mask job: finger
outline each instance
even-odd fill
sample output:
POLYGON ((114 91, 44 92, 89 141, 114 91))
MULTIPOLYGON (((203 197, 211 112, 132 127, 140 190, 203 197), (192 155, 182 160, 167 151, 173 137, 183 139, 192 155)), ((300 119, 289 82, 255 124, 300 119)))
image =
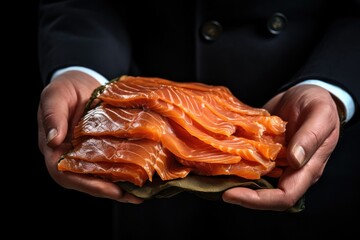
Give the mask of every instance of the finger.
POLYGON ((86 193, 95 197, 108 198, 119 202, 128 203, 139 204, 143 202, 143 200, 132 195, 124 191, 118 186, 114 183, 108 182, 104 180, 77 174, 68 172, 59 173, 65 175, 62 185, 66 188, 75 190, 86 193))
POLYGON ((287 194, 280 189, 275 189, 267 190, 269 189, 254 190, 247 188, 240 187, 236 188, 232 188, 223 193, 223 200, 228 203, 240 205, 246 208, 260 210, 267 210, 282 211, 287 209, 291 204, 284 203, 285 195, 287 194))
POLYGON ((288 154, 287 156, 290 167, 297 168, 302 167, 306 163, 307 163, 312 156, 336 128, 338 124, 338 118, 336 112, 334 114, 334 109, 327 105, 323 104, 312 107, 308 114, 303 112, 303 115, 306 115, 306 119, 292 137, 288 145, 288 154))
POLYGON ((224 192, 223 197, 223 201, 230 203, 240 205, 246 208, 261 210, 284 211, 294 206, 297 202, 305 193, 309 186, 311 186, 313 177, 309 176, 312 172, 303 170, 299 171, 293 170, 295 169, 288 168, 283 177, 284 181, 279 184, 278 188, 270 189, 261 189, 255 190, 248 188, 242 188, 242 187, 230 189, 224 192))

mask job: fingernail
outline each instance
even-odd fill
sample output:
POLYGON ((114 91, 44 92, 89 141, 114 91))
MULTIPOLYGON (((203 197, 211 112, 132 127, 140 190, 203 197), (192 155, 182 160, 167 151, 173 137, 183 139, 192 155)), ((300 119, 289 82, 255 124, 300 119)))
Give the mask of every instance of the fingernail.
POLYGON ((51 142, 57 135, 58 133, 56 129, 54 128, 50 130, 47 135, 47 143, 51 142))
POLYGON ((294 148, 293 153, 296 159, 299 164, 299 166, 302 166, 304 164, 305 158, 305 152, 302 146, 296 145, 294 148))

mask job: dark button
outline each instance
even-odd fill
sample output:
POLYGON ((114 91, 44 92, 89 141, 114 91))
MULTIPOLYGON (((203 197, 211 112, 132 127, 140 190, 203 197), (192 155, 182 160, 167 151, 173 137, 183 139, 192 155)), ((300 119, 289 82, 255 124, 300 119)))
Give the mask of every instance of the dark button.
POLYGON ((270 17, 267 22, 267 28, 270 33, 276 35, 280 34, 281 31, 285 29, 287 23, 287 19, 286 16, 281 13, 276 13, 270 17))
POLYGON ((218 38, 222 32, 222 27, 220 23, 216 21, 208 21, 203 24, 201 28, 201 34, 204 39, 210 41, 212 41, 218 38))

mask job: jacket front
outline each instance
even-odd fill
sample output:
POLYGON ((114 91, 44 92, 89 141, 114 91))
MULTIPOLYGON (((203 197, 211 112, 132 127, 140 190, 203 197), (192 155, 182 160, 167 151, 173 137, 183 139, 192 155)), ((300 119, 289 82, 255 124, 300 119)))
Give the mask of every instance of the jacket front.
MULTIPOLYGON (((215 85, 226 85, 239 99, 254 106, 261 106, 281 89, 306 79, 317 79, 330 82, 343 88, 353 96, 357 109, 360 96, 360 69, 357 65, 360 61, 360 22, 359 18, 360 6, 354 1, 335 1, 315 0, 293 1, 280 0, 274 1, 232 1, 228 0, 216 1, 140 1, 78 1, 62 1, 55 4, 44 1, 40 7, 40 22, 39 34, 40 65, 43 77, 46 82, 53 71, 59 68, 72 65, 78 65, 92 68, 110 79, 125 74, 162 77, 177 81, 197 81, 215 85)), ((359 118, 357 113, 353 119, 359 118)))

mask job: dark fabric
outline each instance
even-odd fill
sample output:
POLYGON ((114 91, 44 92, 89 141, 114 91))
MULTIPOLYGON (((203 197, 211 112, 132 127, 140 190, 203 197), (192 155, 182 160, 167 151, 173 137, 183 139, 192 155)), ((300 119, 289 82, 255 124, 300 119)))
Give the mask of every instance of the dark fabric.
POLYGON ((72 65, 78 65, 92 68, 110 79, 125 74, 162 77, 177 81, 197 81, 228 86, 238 98, 256 107, 261 106, 278 90, 291 80, 297 81, 310 77, 316 77, 339 85, 349 91, 356 100, 360 99, 360 93, 358 77, 360 73, 357 64, 360 60, 359 40, 360 36, 359 23, 359 7, 355 2, 321 1, 323 0, 294 2, 282 1, 170 1, 130 1, 126 2, 114 1, 78 0, 74 1, 43 1, 40 7, 39 47, 40 67, 44 81, 48 81, 50 75, 56 68, 72 65), (210 20, 217 20, 222 26, 223 31, 215 41, 205 41, 201 33, 201 25, 210 20), (268 20, 277 12, 283 13, 287 19, 286 27, 279 35, 272 35, 266 28, 268 20))
MULTIPOLYGON (((39 10, 39 59, 41 75, 45 85, 56 68, 77 65, 92 68, 110 79, 126 74, 161 77, 176 81, 197 81, 210 84, 227 86, 239 99, 255 107, 260 107, 277 92, 305 79, 316 78, 342 87, 353 96, 358 109, 351 123, 356 123, 359 119, 360 81, 360 40, 360 1, 338 1, 316 0, 290 1, 285 0, 263 1, 258 0, 236 1, 221 0, 215 1, 138 1, 75 0, 71 1, 42 1, 39 10), (216 39, 209 41, 203 37, 202 25, 211 20, 216 20, 222 27, 222 31, 216 39), (281 12, 286 18, 286 26, 277 36, 268 31, 267 24, 274 14, 281 12)), ((159 239, 176 237, 180 238, 221 236, 221 239, 241 238, 245 236, 275 239, 310 236, 312 232, 330 232, 339 227, 341 234, 351 233, 352 229, 346 227, 349 216, 356 216, 352 211, 358 211, 359 193, 352 185, 360 182, 359 176, 354 169, 359 169, 354 138, 350 127, 344 139, 331 158, 329 165, 320 181, 307 194, 305 211, 296 214, 255 211, 216 201, 208 201, 187 193, 181 194, 173 198, 148 201, 141 205, 115 204, 115 213, 114 229, 119 239, 138 239, 151 236, 159 239)))
MULTIPOLYGON (((291 85, 307 79, 320 79, 339 86, 351 94, 353 98, 359 100, 360 86, 360 70, 359 66, 360 58, 360 17, 348 17, 334 22, 326 33, 325 37, 323 39, 318 45, 305 65, 298 73, 290 84, 291 85)), ((348 125, 351 125, 359 120, 359 105, 356 101, 356 114, 348 125)))
POLYGON ((115 9, 105 1, 84 0, 86 1, 41 1, 39 11, 39 40, 38 44, 41 75, 44 81, 48 82, 50 77, 54 71, 60 68, 68 66, 84 66, 90 68, 103 74, 108 78, 115 77, 120 72, 124 73, 129 71, 130 67, 130 43, 123 25, 116 13, 115 9))

